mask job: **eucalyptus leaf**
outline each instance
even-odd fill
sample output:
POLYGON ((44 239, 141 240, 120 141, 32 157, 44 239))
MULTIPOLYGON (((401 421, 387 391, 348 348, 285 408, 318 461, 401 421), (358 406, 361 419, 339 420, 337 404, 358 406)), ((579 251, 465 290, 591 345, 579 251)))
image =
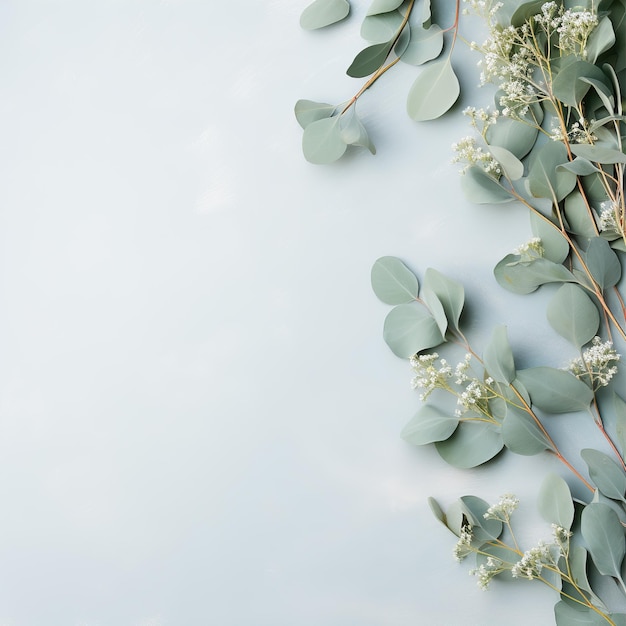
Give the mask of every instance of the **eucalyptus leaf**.
POLYGON ((593 221, 590 214, 590 210, 581 193, 577 189, 566 197, 564 203, 564 211, 568 226, 568 230, 575 234, 587 237, 593 237, 596 233, 593 221))
POLYGON ((615 44, 616 40, 615 33, 610 19, 606 16, 599 20, 598 24, 593 30, 588 38, 585 49, 586 53, 586 59, 591 63, 595 64, 599 56, 611 48, 615 44))
POLYGON ((401 6, 403 0, 372 0, 372 1, 367 11, 367 16, 371 16, 396 10, 401 6))
POLYGON ((427 501, 430 509, 438 521, 447 526, 446 521, 446 516, 443 510, 437 501, 433 497, 428 497, 427 501))
POLYGON ((389 54, 393 45, 394 39, 386 42, 371 45, 359 52, 347 70, 348 75, 355 78, 362 78, 368 76, 376 71, 383 65, 389 54))
POLYGON ((550 473, 543 480, 539 491, 537 504, 539 512, 545 521, 556 524, 561 527, 569 530, 573 523, 575 511, 571 493, 568 485, 564 479, 556 474, 550 473))
POLYGON ((549 413, 565 413, 586 410, 593 399, 593 392, 586 384, 567 371, 544 366, 518 370, 517 376, 529 393, 533 405, 549 413))
POLYGON ((486 141, 491 146, 501 147, 507 150, 520 159, 526 156, 534 146, 538 135, 538 129, 527 123, 512 118, 500 117, 496 123, 488 127, 486 134, 486 141))
POLYGON ((615 112, 615 101, 610 89, 606 84, 596 79, 591 78, 581 77, 580 80, 589 84, 593 87, 604 106, 607 112, 611 117, 615 112))
POLYGON ((601 574, 612 576, 621 580, 621 565, 626 549, 626 544, 624 536, 624 529, 616 512, 608 504, 594 502, 587 505, 584 509, 581 516, 581 532, 595 566, 601 574))
POLYGON ((472 527, 474 538, 481 541, 498 539, 502 533, 503 527, 503 523, 499 520, 485 517, 490 505, 484 500, 475 496, 468 495, 460 498, 462 510, 472 527), (479 528, 482 532, 478 532, 479 528))
POLYGON ((514 199, 511 193, 501 186, 492 176, 488 174, 479 166, 472 165, 465 170, 461 180, 461 186, 467 200, 475 204, 498 204, 510 202, 514 199))
POLYGON ((553 329, 579 349, 597 334, 600 323, 600 315, 596 306, 584 290, 574 283, 566 283, 557 290, 550 301, 547 308, 547 318, 553 329))
POLYGON ((510 19, 510 24, 516 28, 522 26, 530 17, 541 13, 541 8, 545 2, 542 0, 533 0, 531 1, 523 2, 517 6, 510 19))
POLYGON ((383 331, 383 338, 393 352, 398 356, 407 358, 423 350, 439 345, 445 341, 433 317, 422 307, 411 304, 400 304, 390 311, 385 320, 383 331))
POLYGON ((533 153, 528 175, 528 184, 530 193, 535 197, 562 200, 571 192, 576 185, 576 175, 564 169, 556 169, 559 165, 569 160, 567 150, 561 142, 548 142, 538 147, 533 153))
POLYGON ((605 83, 609 83, 601 69, 589 62, 578 59, 570 63, 564 64, 564 66, 557 74, 552 81, 552 92, 557 99, 568 106, 577 107, 590 89, 590 85, 589 81, 580 80, 581 78, 592 79, 605 83))
POLYGON ((570 247, 569 243, 562 233, 557 225, 547 219, 538 215, 534 212, 530 212, 530 217, 531 229, 534 236, 540 238, 543 251, 543 256, 550 261, 559 264, 563 262, 568 256, 570 251, 570 247))
POLYGON ((399 10, 387 13, 365 17, 362 22, 360 32, 362 37, 367 41, 373 43, 383 43, 393 39, 397 33, 403 21, 403 17, 399 10))
POLYGON ((331 118, 324 118, 308 124, 304 130, 302 140, 302 147, 305 158, 310 162, 316 164, 329 164, 339 159, 346 151, 347 145, 341 137, 341 131, 339 121, 341 116, 336 116, 331 118))
POLYGON ((617 255, 606 240, 600 237, 592 237, 590 241, 584 256, 586 264, 593 278, 602 290, 615 285, 619 282, 621 275, 621 264, 617 255))
POLYGON ((351 145, 365 147, 373 154, 377 153, 375 147, 370 139, 366 129, 358 117, 355 112, 355 107, 353 106, 345 113, 341 115, 340 124, 340 137, 346 144, 351 145))
POLYGON ((516 372, 513 354, 508 339, 506 326, 497 326, 494 329, 490 338, 483 351, 483 359, 486 370, 495 381, 506 384, 512 383, 516 376, 516 372))
POLYGON ((555 605, 554 609, 556 626, 606 626, 607 622, 604 618, 595 611, 586 607, 580 608, 575 608, 562 600, 555 605))
POLYGON ((545 433, 539 426, 529 413, 524 410, 512 405, 508 405, 506 416, 502 424, 502 435, 505 446, 513 453, 525 456, 531 456, 554 448, 545 433))
POLYGON ((499 430, 491 424, 483 422, 464 422, 460 423, 452 436, 447 440, 434 443, 439 455, 449 464, 460 469, 468 469, 482 464, 492 459, 502 450, 504 444, 499 430))
POLYGON ((609 456, 598 450, 588 448, 581 450, 581 456, 587 465, 589 470, 589 475, 591 479, 600 492, 608 498, 626 503, 625 495, 626 493, 626 475, 621 467, 616 464, 609 456))
POLYGON ((423 445, 448 439, 457 428, 459 420, 457 417, 451 416, 430 405, 425 404, 421 406, 415 415, 406 425, 401 433, 402 438, 415 445, 423 445))
POLYGON ((537 258, 530 262, 520 262, 518 255, 509 254, 500 261, 494 269, 495 278, 500 285, 510 291, 520 294, 527 294, 534 291, 543 284, 555 282, 576 282, 574 275, 562 265, 555 263, 544 258, 537 258))
POLYGON ((571 147, 572 153, 578 156, 586 159, 591 162, 606 164, 626 163, 626 155, 619 150, 599 145, 585 144, 572 144, 571 147))
POLYGON ((424 289, 433 292, 441 303, 448 323, 458 330, 460 317, 463 309, 465 298, 464 289, 462 284, 446 276, 433 268, 428 268, 424 274, 424 289))
POLYGON ((304 129, 311 123, 322 119, 329 118, 332 116, 337 106, 331 104, 315 102, 310 100, 301 99, 296 102, 294 109, 294 111, 296 118, 300 126, 304 129))
POLYGON ((492 145, 488 147, 489 151, 502 168, 506 177, 513 181, 519 180, 524 175, 524 165, 512 152, 500 146, 492 145))
POLYGON ((434 62, 425 68, 419 75, 411 87, 407 99, 407 113, 414 121, 425 121, 437 118, 444 114, 454 105, 460 94, 460 85, 449 58, 434 62))
POLYGON ((443 305, 434 291, 426 286, 426 283, 421 294, 422 299, 436 322, 443 337, 445 337, 448 327, 447 317, 443 305))
POLYGON ((410 26, 410 40, 407 46, 400 56, 402 61, 414 65, 420 65, 438 57, 442 50, 444 42, 443 31, 437 24, 432 24, 428 29, 418 26, 410 26))
POLYGON ((385 256, 378 259, 371 268, 371 282, 372 288, 377 297, 384 303, 394 305, 412 302, 418 298, 419 283, 416 276, 400 259, 390 256, 385 256))
POLYGON ((305 8, 300 17, 300 25, 303 29, 312 30, 322 28, 342 20, 347 17, 350 11, 350 3, 346 0, 315 0, 310 5, 305 8))
POLYGON ((577 157, 572 161, 557 166, 557 170, 566 170, 578 176, 586 176, 602 171, 595 166, 587 159, 581 157, 577 157))
POLYGON ((590 596, 595 606, 605 610, 607 609, 602 602, 594 592, 588 579, 587 570, 588 552, 582 545, 571 546, 569 562, 571 575, 576 585, 590 596))

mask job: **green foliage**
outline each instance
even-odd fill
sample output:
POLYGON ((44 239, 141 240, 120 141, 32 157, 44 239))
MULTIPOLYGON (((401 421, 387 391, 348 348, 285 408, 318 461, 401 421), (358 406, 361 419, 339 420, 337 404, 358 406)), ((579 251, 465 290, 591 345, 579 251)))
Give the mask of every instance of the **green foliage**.
POLYGON ((538 496, 538 509, 545 521, 555 524, 569 530, 574 520, 574 505, 569 487, 563 478, 553 473, 549 473, 544 479, 540 488, 538 496))
POLYGON ((348 16, 350 10, 350 6, 348 0, 315 0, 301 13, 300 22, 301 27, 307 30, 312 30, 322 28, 342 20, 348 16))
POLYGON ((600 315, 596 306, 584 290, 577 285, 566 283, 557 290, 548 305, 547 312, 548 320, 555 331, 568 340, 578 349, 590 341, 597 334, 600 323, 600 315))
POLYGON ((430 65, 420 73, 409 90, 407 102, 407 113, 414 121, 425 121, 435 119, 441 116, 449 110, 457 100, 460 94, 460 85, 449 58, 430 65))
POLYGON ((404 263, 395 257, 388 256, 379 258, 373 265, 371 272, 371 282, 374 292, 381 301, 387 304, 396 305, 411 302, 417 299, 419 287, 418 280, 414 273, 406 267, 404 263))
POLYGON ((383 334, 384 339, 393 352, 398 356, 407 358, 426 349, 440 345, 444 340, 436 321, 428 311, 421 307, 411 304, 400 304, 390 311, 385 320, 383 334))

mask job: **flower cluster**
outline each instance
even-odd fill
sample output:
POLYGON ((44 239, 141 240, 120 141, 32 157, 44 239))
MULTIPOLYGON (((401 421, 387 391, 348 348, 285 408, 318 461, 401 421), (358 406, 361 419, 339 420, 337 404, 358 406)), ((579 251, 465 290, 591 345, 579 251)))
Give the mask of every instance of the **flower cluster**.
POLYGON ((414 389, 422 389, 423 391, 420 395, 420 400, 423 401, 436 389, 450 389, 448 381, 453 375, 452 369, 445 359, 440 359, 437 367, 438 352, 422 355, 413 355, 410 359, 410 364, 416 374, 411 381, 411 387, 414 389))
POLYGON ((492 579, 497 575, 506 569, 503 565, 502 561, 491 556, 489 556, 486 561, 477 568, 470 570, 469 574, 477 577, 477 584, 483 591, 487 590, 492 579))
POLYGON ((581 144, 582 143, 589 144, 597 140, 597 137, 589 131, 590 122, 584 118, 581 118, 577 121, 573 122, 569 128, 564 132, 563 128, 555 121, 550 134, 550 139, 556 141, 581 144))
POLYGON ((600 206, 599 224, 600 230, 610 235, 624 236, 624 226, 622 218, 623 212, 619 204, 613 201, 605 201, 600 206))
POLYGON ((456 154, 451 162, 456 163, 464 163, 462 171, 464 174, 470 166, 476 166, 480 167, 488 174, 497 180, 502 174, 502 170, 500 165, 496 159, 489 153, 483 150, 477 143, 475 138, 467 136, 452 145, 452 148, 456 154))
POLYGON ((512 514, 517 508, 519 504, 519 499, 512 494, 504 494, 500 499, 498 503, 490 506, 484 515, 484 519, 493 519, 508 523, 512 514))
POLYGON ((541 239, 537 237, 533 237, 526 242, 520 245, 513 250, 513 254, 520 256, 519 262, 523 263, 532 261, 538 258, 543 257, 544 251, 541 239))
POLYGON ((474 379, 470 379, 463 391, 458 394, 457 400, 457 404, 461 407, 455 411, 455 416, 460 417, 469 410, 473 410, 480 414, 485 415, 489 414, 488 400, 494 395, 489 385, 493 384, 494 380, 488 376, 484 382, 474 379))
POLYGON ((579 379, 587 383, 594 391, 602 387, 607 386, 618 370, 616 363, 620 360, 621 356, 614 348, 611 341, 603 342, 600 337, 594 337, 591 346, 582 352, 582 356, 572 360, 567 367, 570 372, 579 379))
POLYGON ((540 541, 537 545, 524 553, 522 557, 511 569, 511 575, 515 578, 525 578, 529 580, 539 577, 544 566, 555 566, 556 564, 554 556, 552 552, 554 545, 540 541))
POLYGON ((472 551, 471 543, 473 538, 471 525, 464 525, 461 529, 461 533, 453 551, 454 559, 460 562, 469 555, 472 551))

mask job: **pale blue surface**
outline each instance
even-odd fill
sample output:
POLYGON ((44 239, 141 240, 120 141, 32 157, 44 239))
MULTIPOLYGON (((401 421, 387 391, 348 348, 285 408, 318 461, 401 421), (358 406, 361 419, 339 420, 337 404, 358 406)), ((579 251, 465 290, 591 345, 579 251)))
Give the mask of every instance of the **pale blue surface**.
MULTIPOLYGON (((554 360, 542 305, 503 292, 492 279, 491 267, 529 234, 523 210, 470 206, 462 197, 449 145, 470 131, 461 115, 428 125, 416 125, 404 115, 404 97, 416 70, 398 66, 358 106, 379 150, 376 158, 361 152, 331 168, 309 166, 300 155, 300 131, 291 112, 297 98, 344 101, 359 87, 343 73, 361 44, 353 26, 324 33, 302 33, 297 18, 305 4, 276 0, 243 3, 182 0, 6 0, 0 4, 1 270, 0 301, 0 626, 482 626, 506 615, 509 626, 550 622, 554 597, 543 589, 505 584, 484 595, 451 556, 453 538, 429 515, 425 498, 435 494, 445 503, 470 492, 492 501, 512 490, 524 501, 520 515, 535 523, 533 478, 552 465, 548 459, 508 459, 491 469, 460 473, 444 465, 432 449, 412 449, 400 440, 399 432, 418 405, 407 365, 389 353, 380 336, 386 308, 370 293, 369 268, 379 255, 399 255, 419 273, 431 265, 465 283, 471 305, 470 332, 480 345, 494 323, 507 323, 513 345, 525 359, 537 344, 554 360)), ((463 85, 472 90, 477 80, 470 55, 464 54, 463 85)), ((540 524, 527 532, 531 544, 545 535, 540 524)))

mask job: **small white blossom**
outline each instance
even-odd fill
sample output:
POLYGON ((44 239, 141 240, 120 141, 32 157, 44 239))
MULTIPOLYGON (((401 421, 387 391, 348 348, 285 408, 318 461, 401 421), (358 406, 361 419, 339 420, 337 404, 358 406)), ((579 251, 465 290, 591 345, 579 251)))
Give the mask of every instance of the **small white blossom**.
POLYGON ((503 571, 502 564, 500 560, 490 556, 487 558, 486 563, 481 564, 478 568, 469 571, 470 575, 476 576, 479 588, 486 592, 492 579, 498 574, 503 571))
POLYGON ((531 580, 540 576, 542 570, 545 565, 554 565, 555 561, 551 551, 551 545, 545 543, 541 540, 538 545, 525 552, 521 560, 514 564, 511 570, 511 575, 515 578, 524 578, 531 580))
POLYGON ((588 383, 593 390, 596 390, 603 386, 607 386, 618 370, 616 363, 621 359, 621 355, 614 349, 611 341, 602 342, 601 338, 595 336, 592 341, 592 345, 584 351, 581 357, 571 360, 567 368, 572 374, 581 380, 588 383))
POLYGON ((470 525, 463 525, 459 538, 454 548, 453 553, 455 560, 460 562, 472 552, 471 543, 473 537, 472 534, 472 529, 470 525))
POLYGON ((437 388, 444 389, 449 389, 448 381, 453 375, 452 369, 445 359, 440 359, 437 367, 436 361, 439 357, 438 352, 424 355, 415 355, 410 358, 410 363, 416 375, 411 379, 411 387, 414 389, 422 389, 423 391, 420 395, 420 400, 423 401, 437 388))
POLYGON ((490 506, 483 516, 486 519, 491 519, 508 522, 512 513, 519 506, 519 499, 512 494, 506 494, 502 496, 497 504, 490 506))
POLYGON ((463 173, 471 166, 475 165, 480 167, 488 174, 498 180, 502 174, 502 170, 498 161, 494 159, 490 153, 484 151, 481 147, 477 145, 475 138, 469 136, 463 138, 453 145, 452 148, 456 153, 452 161, 454 163, 464 163, 463 173))

